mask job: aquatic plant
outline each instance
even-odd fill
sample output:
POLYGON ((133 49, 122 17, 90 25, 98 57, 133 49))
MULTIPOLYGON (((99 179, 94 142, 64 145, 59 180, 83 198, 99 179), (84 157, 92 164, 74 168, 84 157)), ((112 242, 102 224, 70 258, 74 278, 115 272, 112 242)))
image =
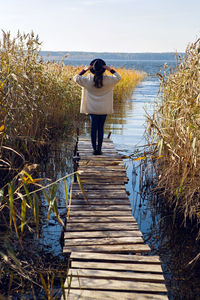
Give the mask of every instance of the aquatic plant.
POLYGON ((38 166, 34 165, 26 165, 24 169, 19 173, 8 183, 4 187, 0 189, 0 228, 1 232, 0 239, 0 264, 1 268, 0 279, 0 299, 2 291, 5 296, 13 295, 15 293, 25 293, 26 287, 29 286, 28 291, 32 290, 33 299, 37 299, 35 296, 35 290, 44 291, 48 299, 59 299, 53 296, 56 292, 53 293, 54 280, 60 280, 62 289, 63 281, 67 276, 67 263, 64 261, 59 270, 51 265, 45 266, 42 258, 37 258, 40 253, 39 249, 33 245, 30 248, 30 244, 34 240, 39 237, 41 221, 41 198, 38 193, 43 193, 44 199, 48 202, 47 224, 51 214, 55 215, 58 222, 64 229, 65 225, 59 214, 57 203, 57 187, 60 182, 64 180, 66 203, 67 210, 66 214, 70 216, 70 211, 72 192, 72 185, 69 193, 67 186, 66 180, 75 175, 82 191, 83 190, 78 171, 67 175, 45 185, 42 178, 33 178, 28 171, 32 171, 38 166), (39 264, 33 258, 36 257, 39 264), (3 286, 3 292, 1 289, 3 286))
POLYGON ((157 143, 153 148, 158 151, 159 155, 164 155, 157 162, 156 172, 158 173, 156 185, 156 189, 165 203, 174 209, 174 213, 181 212, 184 216, 185 221, 188 219, 200 222, 200 206, 199 202, 200 192, 200 188, 199 183, 200 179, 200 175, 199 171, 200 167, 200 39, 195 42, 189 45, 183 58, 177 57, 177 68, 169 73, 166 65, 163 74, 158 74, 161 82, 160 87, 160 96, 156 102, 153 114, 152 116, 147 116, 148 124, 147 129, 151 137, 151 141, 157 143))

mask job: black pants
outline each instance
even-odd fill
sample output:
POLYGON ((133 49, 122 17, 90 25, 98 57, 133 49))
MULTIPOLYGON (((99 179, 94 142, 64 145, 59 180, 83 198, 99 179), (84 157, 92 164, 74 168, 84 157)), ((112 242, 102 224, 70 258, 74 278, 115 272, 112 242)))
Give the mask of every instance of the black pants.
POLYGON ((104 125, 107 115, 102 115, 90 114, 91 128, 91 139, 93 150, 96 150, 101 151, 103 141, 104 129, 104 125), (97 140, 97 131, 98 133, 98 144, 96 144, 97 140))

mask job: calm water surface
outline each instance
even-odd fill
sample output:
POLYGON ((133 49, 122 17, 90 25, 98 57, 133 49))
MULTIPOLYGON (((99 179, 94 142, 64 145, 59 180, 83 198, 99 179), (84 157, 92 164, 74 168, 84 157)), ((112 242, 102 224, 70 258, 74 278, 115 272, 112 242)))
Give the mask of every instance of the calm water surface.
MULTIPOLYGON (((152 250, 151 255, 159 255, 161 259, 165 278, 169 292, 169 299, 186 299, 191 300, 200 299, 200 276, 197 264, 189 267, 188 264, 195 256, 198 252, 198 249, 190 231, 189 232, 176 226, 172 226, 171 216, 163 215, 155 206, 151 200, 150 193, 144 193, 144 187, 147 179, 139 166, 140 163, 125 159, 129 181, 127 187, 134 217, 135 217, 144 236, 145 241, 149 244, 152 250)), ((121 155, 130 155, 136 152, 144 150, 142 146, 147 143, 144 138, 145 124, 145 109, 150 115, 152 111, 152 104, 157 96, 159 87, 159 81, 155 75, 162 70, 165 61, 107 61, 107 63, 117 67, 133 68, 147 72, 148 76, 135 90, 131 98, 125 102, 115 107, 115 113, 107 119, 105 127, 105 137, 111 130, 112 134, 111 137, 117 149, 121 155)), ((72 159, 73 153, 73 148, 72 137, 69 136, 69 140, 58 142, 57 145, 53 145, 47 162, 44 163, 43 170, 43 176, 55 179, 57 179, 73 171, 72 159)), ((56 223, 55 219, 52 217, 48 226, 44 224, 42 231, 41 247, 51 252, 55 255, 61 255, 62 251, 58 238, 60 234, 60 228, 56 223)), ((65 201, 63 184, 61 183, 59 189, 59 205, 61 214, 65 215, 65 201)), ((82 134, 89 136, 90 123, 86 122, 82 129, 82 134)), ((80 65, 80 61, 76 61, 70 62, 68 59, 65 64, 80 65)), ((175 68, 175 62, 169 61, 168 65, 175 68)), ((87 65, 90 61, 82 61, 82 65, 87 65)), ((47 214, 45 208, 45 200, 44 203, 44 215, 47 214)), ((68 179, 68 186, 71 180, 68 179)))

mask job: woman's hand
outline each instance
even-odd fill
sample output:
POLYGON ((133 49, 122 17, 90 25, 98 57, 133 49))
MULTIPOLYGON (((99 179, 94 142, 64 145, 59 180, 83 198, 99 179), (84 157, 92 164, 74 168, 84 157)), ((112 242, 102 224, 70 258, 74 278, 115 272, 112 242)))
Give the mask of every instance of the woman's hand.
POLYGON ((84 68, 84 69, 86 72, 90 70, 90 68, 91 70, 93 66, 89 65, 88 67, 84 68))
POLYGON ((113 69, 106 65, 103 66, 106 70, 111 71, 113 69))

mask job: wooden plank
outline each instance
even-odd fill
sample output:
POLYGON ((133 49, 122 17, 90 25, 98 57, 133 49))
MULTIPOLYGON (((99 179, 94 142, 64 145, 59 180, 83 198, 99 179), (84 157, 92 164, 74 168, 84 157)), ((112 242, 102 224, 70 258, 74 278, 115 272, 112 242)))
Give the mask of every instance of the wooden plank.
POLYGON ((111 174, 113 175, 106 175, 100 174, 102 175, 96 175, 83 173, 83 174, 80 175, 81 180, 87 179, 88 180, 89 178, 90 182, 92 182, 97 183, 98 181, 103 182, 108 182, 112 183, 116 181, 119 181, 120 183, 125 182, 129 179, 128 178, 124 176, 118 175, 120 176, 115 175, 111 174), (94 178, 91 178, 92 177, 94 178))
POLYGON ((76 246, 87 245, 111 245, 130 244, 143 244, 143 240, 142 237, 119 237, 113 238, 105 237, 103 238, 82 238, 76 239, 70 240, 72 239, 67 239, 66 238, 65 243, 66 248, 68 245, 73 246, 78 245, 76 246))
POLYGON ((92 269, 75 269, 71 268, 69 271, 69 276, 71 275, 75 277, 80 277, 91 278, 98 279, 96 278, 103 279, 110 279, 131 280, 143 282, 147 282, 162 283, 165 281, 163 275, 159 274, 152 273, 128 272, 127 270, 121 271, 100 270, 92 269))
MULTIPOLYGON (((129 205, 130 203, 130 201, 125 192, 124 195, 119 193, 118 194, 113 191, 113 194, 109 194, 111 195, 104 193, 103 192, 101 196, 101 192, 97 193, 87 192, 85 190, 85 197, 86 195, 88 199, 95 200, 95 199, 98 200, 104 199, 105 200, 117 200, 128 201, 129 205)), ((72 198, 74 199, 81 200, 83 198, 83 194, 81 193, 72 192, 72 198)))
POLYGON ((88 161, 89 160, 97 162, 98 165, 98 162, 104 162, 104 163, 116 161, 120 161, 121 159, 120 155, 112 155, 110 156, 106 155, 108 156, 102 155, 95 155, 87 156, 89 155, 85 156, 87 155, 83 156, 83 155, 79 157, 84 161, 84 160, 88 161))
POLYGON ((158 264, 134 263, 128 262, 130 263, 116 262, 112 263, 108 262, 93 262, 89 261, 85 262, 81 261, 74 261, 73 259, 72 263, 72 267, 75 268, 83 269, 88 268, 86 269, 106 270, 121 271, 123 270, 137 272, 142 272, 162 274, 162 269, 160 265, 158 264))
MULTIPOLYGON (((87 192, 85 191, 87 198, 92 199, 125 199, 129 201, 130 204, 130 201, 127 195, 124 191, 120 192, 116 191, 108 192, 109 191, 105 191, 101 190, 103 191, 93 191, 87 192)), ((76 199, 80 199, 84 197, 83 196, 82 192, 74 191, 73 189, 73 192, 72 197, 76 199)))
POLYGON ((85 160, 80 160, 78 164, 79 164, 80 168, 87 168, 85 167, 90 166, 101 167, 106 165, 107 166, 116 166, 124 168, 124 164, 123 164, 122 160, 118 160, 100 161, 91 160, 83 159, 85 160))
POLYGON ((134 263, 157 264, 161 264, 159 256, 149 256, 133 255, 109 254, 98 253, 94 253, 88 252, 89 253, 81 252, 72 252, 70 258, 73 260, 86 260, 86 261, 90 260, 94 260, 108 262, 122 262, 126 263, 126 262, 130 263, 130 262, 134 263))
POLYGON ((95 165, 95 171, 94 169, 94 165, 92 166, 80 166, 79 169, 80 171, 85 172, 96 172, 94 171, 101 172, 105 172, 103 171, 110 172, 120 172, 124 174, 126 173, 126 172, 125 168, 122 168, 122 166, 106 166, 105 164, 101 166, 95 165))
MULTIPOLYGON (((104 147, 106 148, 102 149, 102 154, 100 155, 108 155, 106 154, 118 155, 118 153, 114 147, 104 147)), ((84 147, 78 147, 78 152, 81 157, 81 154, 93 155, 93 149, 84 147)))
MULTIPOLYGON (((91 145, 87 144, 83 143, 85 144, 81 144, 81 142, 78 146, 78 151, 83 150, 88 150, 93 151, 93 149, 91 145)), ((102 148, 102 149, 107 150, 115 150, 116 152, 116 149, 113 144, 110 144, 109 143, 105 144, 102 148)))
POLYGON ((84 205, 82 206, 89 205, 95 205, 99 206, 117 205, 130 205, 130 201, 125 199, 118 200, 114 199, 104 199, 98 200, 91 198, 87 197, 88 201, 87 201, 84 199, 72 199, 72 204, 75 205, 84 205))
POLYGON ((79 231, 75 231, 67 232, 64 233, 64 238, 66 239, 83 238, 83 234, 85 238, 94 238, 113 237, 124 237, 138 236, 142 236, 142 233, 138 230, 127 231, 123 230, 123 231, 102 231, 84 231, 84 233, 79 231))
MULTIPOLYGON (((83 184, 83 186, 84 190, 90 192, 90 193, 97 192, 97 193, 101 191, 105 193, 110 193, 110 194, 114 192, 119 193, 125 193, 127 196, 127 192, 125 188, 124 184, 119 185, 113 184, 112 185, 110 183, 103 185, 105 184, 100 184, 96 182, 96 184, 83 184), (110 188, 111 185, 111 189, 110 188)), ((79 192, 81 192, 80 188, 77 184, 73 184, 72 187, 72 191, 79 192)))
MULTIPOLYGON (((93 149, 91 143, 91 141, 88 143, 83 142, 82 144, 81 140, 78 144, 78 149, 82 148, 85 149, 93 149)), ((102 144, 102 147, 107 148, 116 149, 113 143, 106 143, 102 144)))
MULTIPOLYGON (((107 184, 112 184, 119 185, 128 183, 128 179, 126 180, 118 178, 116 179, 111 180, 109 179, 110 180, 106 179, 98 180, 98 184, 102 184, 100 185, 107 184)), ((97 182, 97 180, 92 178, 92 179, 88 177, 89 178, 82 178, 81 180, 83 185, 84 184, 96 184, 97 182)))
MULTIPOLYGON (((87 300, 91 299, 102 300, 115 300, 119 299, 126 300, 166 300, 169 298, 165 295, 158 295, 147 293, 149 294, 130 292, 111 291, 83 290, 79 288, 78 289, 74 289, 70 290, 70 294, 68 296, 68 292, 66 289, 66 299, 71 300, 87 300)), ((61 299, 64 300, 63 296, 61 299)))
POLYGON ((131 216, 117 216, 119 217, 113 216, 104 217, 99 216, 93 217, 89 217, 85 218, 84 216, 82 217, 76 217, 72 216, 68 222, 72 223, 76 223, 81 221, 81 223, 85 223, 83 222, 89 223, 93 223, 100 222, 98 223, 117 222, 126 222, 137 223, 135 219, 131 216))
POLYGON ((101 209, 97 210, 98 209, 92 210, 83 210, 83 207, 82 210, 74 210, 70 211, 70 216, 81 216, 85 217, 102 216, 132 216, 131 210, 119 211, 121 210, 111 210, 107 211, 105 210, 104 209, 103 214, 101 209))
POLYGON ((113 175, 115 173, 120 173, 124 175, 126 172, 126 170, 121 167, 111 167, 107 166, 107 168, 104 164, 104 166, 99 166, 98 168, 96 165, 94 169, 94 165, 93 167, 86 166, 88 167, 80 167, 79 169, 81 172, 88 173, 86 172, 91 173, 99 173, 103 171, 105 173, 111 173, 112 171, 113 175))
POLYGON ((76 230, 83 231, 99 231, 97 230, 103 231, 122 230, 133 230, 138 229, 138 225, 133 223, 95 223, 97 224, 93 223, 67 223, 67 225, 66 227, 68 231, 78 231, 76 230))
MULTIPOLYGON (((117 200, 122 202, 126 204, 126 205, 130 205, 130 201, 127 195, 126 194, 122 195, 122 194, 117 195, 117 193, 113 192, 113 195, 108 195, 99 193, 94 194, 87 192, 85 192, 85 197, 86 195, 87 199, 92 201, 96 200, 101 201, 99 200, 106 201, 115 201, 117 200)), ((80 200, 84 199, 83 196, 82 192, 81 194, 80 192, 79 194, 75 192, 71 194, 74 201, 77 200, 77 201, 80 200)))
MULTIPOLYGON (((94 210, 102 211, 102 216, 103 214, 104 216, 104 212, 103 211, 118 211, 116 210, 123 211, 130 211, 132 210, 130 206, 131 205, 122 205, 124 206, 118 205, 106 206, 106 207, 95 205, 97 206, 91 205, 87 204, 89 205, 84 206, 84 209, 85 211, 88 210, 96 211, 94 210)), ((73 203, 70 207, 71 212, 73 210, 77 211, 80 210, 83 212, 83 206, 81 205, 73 205, 73 203)), ((83 213, 82 214, 83 216, 83 213)))
POLYGON ((64 246, 63 251, 65 253, 74 252, 72 251, 93 252, 112 253, 146 253, 151 251, 151 248, 150 250, 149 246, 141 244, 133 244, 125 245, 121 244, 123 245, 97 245, 73 246, 64 246))
POLYGON ((112 177, 116 178, 121 177, 126 177, 125 174, 127 172, 122 171, 118 172, 108 171, 104 171, 102 174, 102 171, 97 171, 96 170, 92 171, 82 172, 80 175, 80 177, 89 176, 95 176, 95 178, 105 178, 103 177, 107 178, 112 177))
MULTIPOLYGON (((83 187, 85 191, 96 190, 103 190, 101 189, 108 190, 114 190, 118 191, 116 190, 122 191, 124 190, 125 192, 125 188, 124 184, 118 185, 114 184, 112 185, 108 183, 103 185, 101 184, 84 184, 83 187)), ((80 191, 79 185, 78 183, 74 183, 72 187, 73 192, 75 190, 76 192, 76 190, 80 191)))
POLYGON ((110 290, 127 291, 154 292, 152 293, 159 292, 167 292, 165 285, 160 283, 135 282, 126 280, 127 281, 117 280, 113 280, 86 278, 77 278, 73 277, 72 280, 71 284, 71 288, 79 288, 81 285, 81 289, 88 289, 88 287, 93 290, 110 290))

